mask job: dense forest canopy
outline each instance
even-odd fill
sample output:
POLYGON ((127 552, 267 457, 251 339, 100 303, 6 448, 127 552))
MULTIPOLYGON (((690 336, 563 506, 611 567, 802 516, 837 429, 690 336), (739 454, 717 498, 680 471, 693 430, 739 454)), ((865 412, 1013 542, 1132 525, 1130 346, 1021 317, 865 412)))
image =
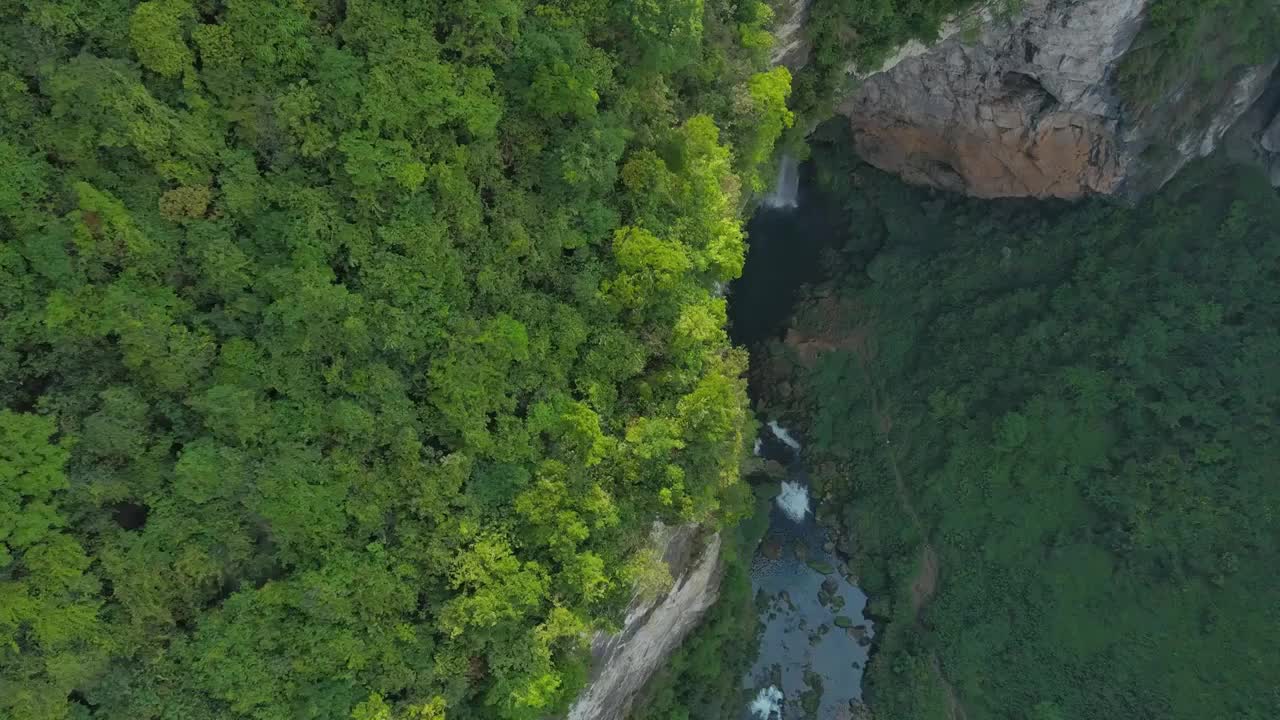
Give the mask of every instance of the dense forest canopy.
POLYGON ((661 582, 662 569, 646 542, 652 520, 729 522, 751 502, 736 480, 751 421, 745 406, 744 354, 729 348, 719 287, 741 272, 744 241, 738 219, 747 193, 761 189, 773 143, 790 124, 788 71, 766 69, 772 11, 756 0, 448 0, 428 3, 391 0, 17 0, 0 10, 0 718, 19 720, 87 719, 540 718, 564 709, 585 678, 585 639, 614 620, 638 582, 661 582))
POLYGON ((767 403, 808 426, 808 454, 830 509, 836 510, 882 631, 868 677, 868 696, 876 718, 949 718, 957 702, 968 718, 1270 718, 1280 711, 1280 665, 1273 661, 1280 642, 1276 468, 1280 463, 1280 198, 1256 170, 1200 164, 1135 209, 1094 200, 1073 206, 1022 201, 977 202, 916 189, 853 162, 841 139, 814 154, 829 185, 845 196, 851 231, 833 281, 814 290, 785 342, 774 345, 770 360, 777 384, 767 403))
MULTIPOLYGON (((724 289, 744 268, 743 211, 767 185, 776 141, 812 129, 847 88, 849 63, 869 68, 908 38, 933 39, 941 23, 975 0, 815 0, 807 26, 814 53, 798 78, 768 64, 774 13, 763 0, 13 0, 0 5, 0 720, 535 720, 561 714, 586 680, 587 638, 615 626, 629 600, 671 581, 648 539, 655 520, 729 528, 763 504, 738 478, 754 427, 746 400, 746 355, 727 340, 724 289)), ((1277 578, 1277 503, 1280 205, 1266 184, 1248 172, 1204 166, 1140 207, 989 205, 940 198, 852 165, 839 143, 818 156, 832 190, 846 198, 851 237, 839 278, 814 295, 796 330, 840 340, 820 360, 779 346, 771 360, 793 372, 791 396, 766 398, 808 425, 817 479, 857 543, 858 568, 887 628, 868 678, 881 717, 946 717, 948 700, 929 664, 937 658, 971 718, 1262 718, 1277 714, 1277 578), (925 541, 938 547, 945 589, 918 617, 910 594, 925 541), (916 512, 905 514, 880 441, 893 440, 916 512)), ((1139 118, 1181 78, 1275 54, 1280 8, 1268 2, 1154 0, 1118 85, 1139 118)), ((649 690, 639 716, 658 720, 732 713, 755 638, 746 561, 763 528, 760 513, 726 534, 727 598, 649 690)), ((1190 84, 1183 113, 1215 103, 1190 84)))

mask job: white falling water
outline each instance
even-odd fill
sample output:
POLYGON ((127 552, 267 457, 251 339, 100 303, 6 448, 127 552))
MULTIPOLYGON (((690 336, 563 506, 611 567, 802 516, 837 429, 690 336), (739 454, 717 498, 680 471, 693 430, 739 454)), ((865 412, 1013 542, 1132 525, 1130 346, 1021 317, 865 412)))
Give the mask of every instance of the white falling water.
POLYGON ((798 192, 799 176, 798 161, 790 155, 784 153, 780 159, 778 173, 773 189, 763 200, 763 204, 767 207, 777 209, 792 209, 798 206, 798 192))
POLYGON ((799 523, 803 522, 810 509, 808 490, 806 485, 799 483, 784 481, 781 485, 781 491, 775 500, 779 508, 793 521, 799 523))
POLYGON ((763 449, 763 441, 757 437, 754 443, 753 454, 758 457, 762 455, 763 449))
POLYGON ((783 427, 776 421, 769 421, 768 427, 776 438, 789 448, 796 452, 800 451, 801 447, 800 443, 791 436, 788 430, 783 427))
POLYGON ((749 706, 750 712, 761 720, 769 720, 775 717, 779 720, 783 720, 782 708, 783 692, 776 687, 771 686, 761 690, 749 706))

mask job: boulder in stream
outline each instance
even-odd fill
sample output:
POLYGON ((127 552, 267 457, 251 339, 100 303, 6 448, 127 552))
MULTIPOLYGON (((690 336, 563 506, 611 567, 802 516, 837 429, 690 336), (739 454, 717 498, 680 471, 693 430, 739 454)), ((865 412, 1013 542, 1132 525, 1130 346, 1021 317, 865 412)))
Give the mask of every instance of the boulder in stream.
POLYGON ((830 562, 818 560, 808 562, 809 567, 820 574, 825 575, 831 575, 834 573, 835 569, 830 562))
POLYGON ((761 549, 762 554, 768 558, 774 560, 780 559, 782 555, 782 548, 781 543, 774 539, 770 539, 764 543, 761 549))

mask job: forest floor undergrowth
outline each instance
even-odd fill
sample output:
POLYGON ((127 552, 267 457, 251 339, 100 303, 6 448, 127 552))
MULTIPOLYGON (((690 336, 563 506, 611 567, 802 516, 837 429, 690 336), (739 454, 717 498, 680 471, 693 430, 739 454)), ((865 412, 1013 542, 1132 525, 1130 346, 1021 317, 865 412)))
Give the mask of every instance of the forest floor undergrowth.
MULTIPOLYGON (((885 452, 894 480, 902 511, 908 516, 922 540, 920 567, 911 584, 911 598, 916 624, 922 626, 924 611, 938 590, 941 571, 939 556, 929 540, 929 534, 912 502, 911 495, 900 470, 891 436, 894 424, 891 410, 881 402, 871 361, 874 355, 873 345, 866 341, 870 336, 870 332, 863 332, 858 335, 864 339, 854 345, 868 386, 872 412, 884 443, 885 452)), ((947 679, 936 651, 929 651, 929 664, 937 681, 946 694, 949 720, 967 720, 967 716, 955 688, 947 679)))

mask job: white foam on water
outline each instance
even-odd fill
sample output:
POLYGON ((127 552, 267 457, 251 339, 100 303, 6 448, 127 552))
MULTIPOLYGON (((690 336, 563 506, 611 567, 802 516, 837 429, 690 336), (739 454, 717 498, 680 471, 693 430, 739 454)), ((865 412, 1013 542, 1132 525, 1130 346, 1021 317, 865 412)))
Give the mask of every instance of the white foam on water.
POLYGON ((799 523, 803 521, 810 510, 808 487, 800 483, 785 481, 781 485, 781 491, 775 500, 779 508, 793 521, 799 523))
POLYGON ((778 720, 782 720, 782 705, 783 695, 782 691, 772 685, 761 690, 749 706, 750 712, 761 720, 769 720, 776 717, 778 720))
POLYGON ((791 436, 788 430, 778 424, 777 421, 769 421, 768 426, 775 437, 785 445, 794 451, 798 452, 801 448, 801 444, 791 436))
POLYGON ((763 442, 761 439, 757 438, 754 443, 753 454, 758 457, 762 455, 763 449, 763 442))
POLYGON ((773 189, 763 200, 763 204, 767 207, 775 209, 792 209, 798 207, 798 190, 799 178, 798 161, 787 153, 780 158, 778 173, 773 189))

